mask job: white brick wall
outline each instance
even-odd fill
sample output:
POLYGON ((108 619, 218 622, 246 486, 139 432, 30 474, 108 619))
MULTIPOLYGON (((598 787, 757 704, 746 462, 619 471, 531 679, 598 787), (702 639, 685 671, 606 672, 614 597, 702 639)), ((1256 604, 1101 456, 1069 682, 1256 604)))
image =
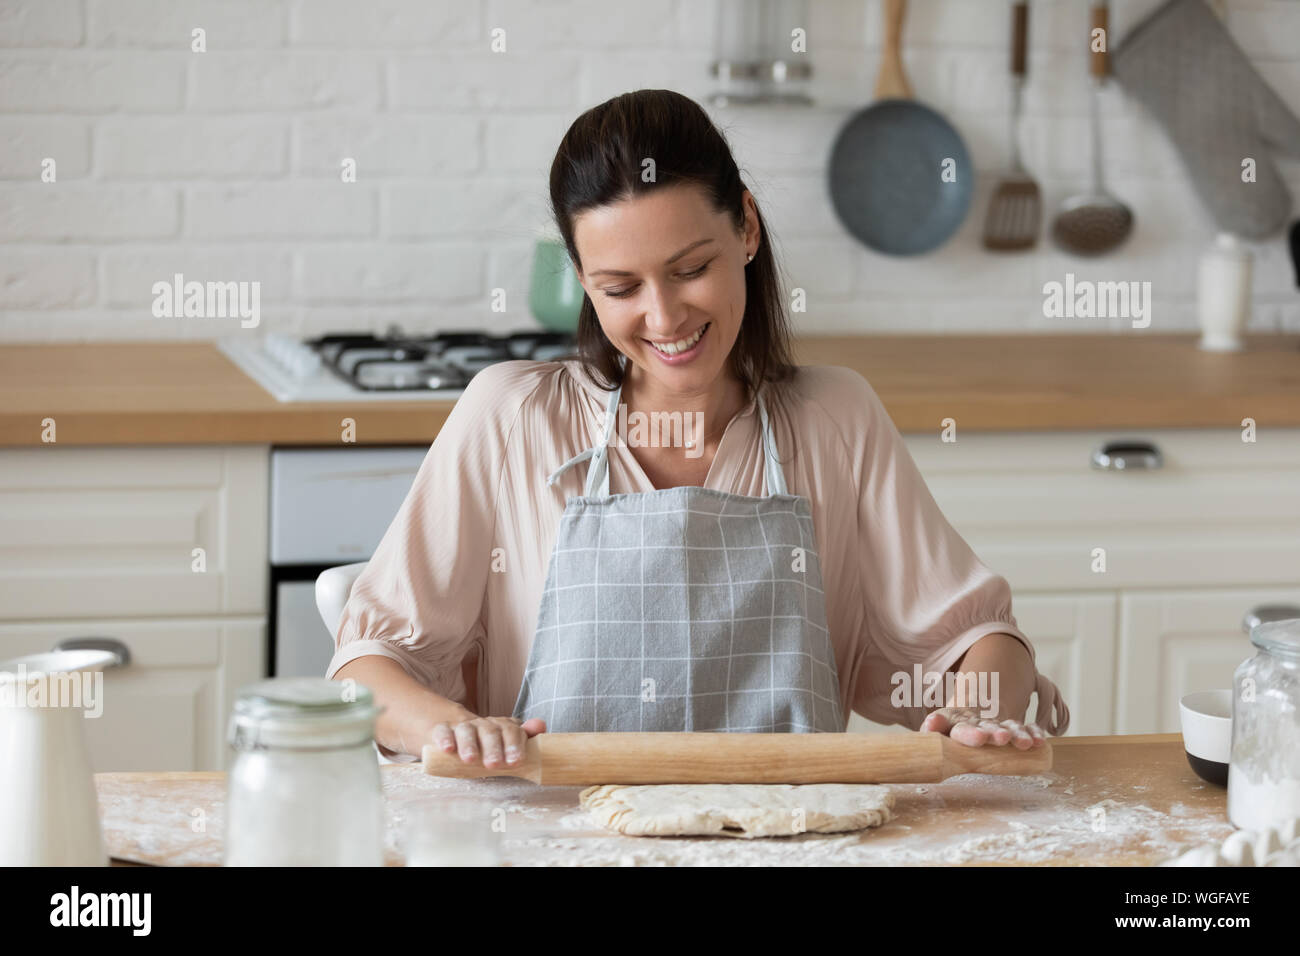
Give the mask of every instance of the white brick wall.
MULTIPOLYGON (((546 223, 548 163, 565 128, 583 109, 629 88, 670 87, 702 100, 714 86, 707 74, 717 20, 710 0, 0 0, 0 340, 206 338, 231 332, 217 322, 152 319, 150 286, 179 272, 192 279, 261 281, 264 330, 315 332, 403 324, 410 328, 524 327, 532 240, 546 223), (507 314, 491 313, 488 298, 495 287, 507 289, 507 314), (339 181, 344 156, 358 161, 358 182, 339 181), (191 53, 191 30, 206 30, 207 53, 191 53), (39 180, 45 157, 57 160, 57 183, 39 180), (507 53, 489 52, 491 33, 506 30, 507 53)), ((806 290, 810 312, 795 317, 802 331, 1106 331, 1126 322, 1043 319, 1040 286, 1065 275, 1153 281, 1157 330, 1194 328, 1195 261, 1213 234, 1167 139, 1119 89, 1109 90, 1104 107, 1107 169, 1113 189, 1134 207, 1139 228, 1123 254, 1096 263, 1072 259, 1043 243, 1034 254, 997 257, 982 252, 979 240, 986 200, 1006 159, 1006 0, 911 0, 905 32, 907 69, 918 96, 947 114, 964 136, 981 175, 971 213, 958 236, 932 255, 900 261, 862 249, 838 224, 827 197, 824 164, 844 120, 869 101, 879 60, 882 0, 810 0, 808 29, 815 109, 714 111, 769 221, 788 283, 806 290)), ((1087 178, 1088 87, 1077 32, 1086 26, 1086 0, 1032 0, 1030 75, 1022 143, 1051 208, 1087 178)), ((1300 0, 1226 0, 1227 27, 1285 101, 1300 112, 1300 0)), ((1300 297, 1280 240, 1257 246, 1254 328, 1300 330, 1300 297)), ((1115 0, 1116 37, 1161 0, 1115 0)), ((1283 160, 1284 173, 1300 197, 1300 162, 1283 160)))

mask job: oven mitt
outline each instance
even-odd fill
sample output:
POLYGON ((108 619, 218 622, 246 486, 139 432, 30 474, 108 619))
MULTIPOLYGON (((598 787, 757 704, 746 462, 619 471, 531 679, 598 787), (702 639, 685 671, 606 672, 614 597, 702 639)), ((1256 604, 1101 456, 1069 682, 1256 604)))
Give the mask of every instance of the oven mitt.
POLYGON ((1260 76, 1203 0, 1169 0, 1126 35, 1111 59, 1114 75, 1163 127, 1179 151, 1197 193, 1220 229, 1244 238, 1259 239, 1279 231, 1290 217, 1292 199, 1270 155, 1273 149, 1300 159, 1300 121, 1260 76), (1249 157, 1256 161, 1256 182, 1242 182, 1242 160, 1249 157))

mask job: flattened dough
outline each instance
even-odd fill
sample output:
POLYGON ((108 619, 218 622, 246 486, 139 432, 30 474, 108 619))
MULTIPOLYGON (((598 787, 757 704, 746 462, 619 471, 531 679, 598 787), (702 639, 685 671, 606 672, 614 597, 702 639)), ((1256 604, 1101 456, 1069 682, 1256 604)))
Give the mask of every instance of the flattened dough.
POLYGON ((745 838, 794 835, 800 832, 845 832, 879 826, 891 818, 895 795, 887 786, 859 784, 765 785, 753 784, 671 784, 638 786, 606 785, 590 787, 581 792, 580 802, 603 827, 631 836, 715 835, 745 838))

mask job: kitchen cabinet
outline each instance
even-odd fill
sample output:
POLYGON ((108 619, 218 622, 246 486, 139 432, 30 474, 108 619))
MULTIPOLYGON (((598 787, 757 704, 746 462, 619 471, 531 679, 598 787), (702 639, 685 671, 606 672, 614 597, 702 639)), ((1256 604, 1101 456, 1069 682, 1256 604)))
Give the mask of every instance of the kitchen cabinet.
POLYGON ((198 447, 126 447, 0 449, 0 619, 264 613, 266 602, 268 449, 264 446, 198 447))
POLYGON ((132 656, 127 667, 105 672, 105 714, 86 723, 95 770, 213 770, 223 767, 225 727, 236 688, 263 676, 266 656, 268 447, 236 444, 230 446, 43 447, 0 450, 0 659, 50 650, 60 640, 90 636, 119 640, 132 656))
POLYGON ((937 422, 934 436, 906 434, 905 441, 941 509, 985 563, 1009 579, 1016 599, 1033 592, 1118 592, 1125 589, 1278 586, 1300 586, 1300 429, 1260 429, 1256 443, 1242 442, 1239 428, 958 434, 956 443, 941 443, 937 422), (1148 441, 1162 456, 1161 467, 1103 471, 1090 466, 1093 450, 1116 439, 1148 441), (1104 570, 1096 561, 1104 551, 1104 570))
MULTIPOLYGON (((1230 686, 1235 667, 1254 650, 1240 628, 1244 614, 1260 604, 1300 604, 1300 429, 1260 429, 1255 442, 1243 442, 1238 428, 959 434, 956 443, 940 442, 937 422, 934 435, 906 434, 903 438, 944 514, 985 563, 1009 579, 1017 624, 1036 644, 1039 669, 1057 683, 1073 713, 1069 735, 1171 732, 1179 730, 1178 700, 1185 692, 1230 686), (1115 440, 1146 442, 1161 454, 1161 467, 1120 471, 1092 468, 1092 451, 1115 440)), ((851 729, 876 729, 856 716, 851 729)))
POLYGON ((215 770, 228 766, 227 721, 237 689, 262 677, 266 628, 264 619, 250 617, 218 619, 109 619, 0 623, 0 647, 6 657, 46 652, 61 640, 91 636, 117 640, 130 652, 128 665, 104 671, 101 715, 84 721, 94 771, 215 770))
POLYGON ((1115 733, 1132 733, 1136 727, 1157 732, 1179 731, 1179 698, 1192 691, 1231 687, 1233 673, 1243 660, 1254 655, 1257 649, 1243 636, 1241 625, 1242 608, 1265 604, 1300 605, 1300 586, 1290 589, 1264 589, 1127 593, 1121 596, 1115 733))

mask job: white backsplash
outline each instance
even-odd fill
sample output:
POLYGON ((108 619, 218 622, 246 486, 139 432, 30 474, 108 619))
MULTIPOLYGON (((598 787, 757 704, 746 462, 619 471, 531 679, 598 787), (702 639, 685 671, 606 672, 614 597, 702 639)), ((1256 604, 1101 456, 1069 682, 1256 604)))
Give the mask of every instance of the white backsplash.
MULTIPOLYGON (((713 4, 707 0, 369 0, 8 0, 0 11, 0 298, 0 341, 207 338, 238 332, 238 319, 153 318, 151 286, 180 272, 189 280, 261 282, 261 329, 300 333, 403 325, 424 330, 482 327, 501 331, 531 326, 526 304, 532 242, 545 221, 547 169, 559 138, 579 112, 615 94, 642 87, 670 87, 702 101, 711 90, 713 4), (359 157, 358 182, 339 182, 342 156, 359 157), (488 52, 490 30, 506 29, 507 54, 488 52), (41 161, 57 158, 57 183, 40 182, 41 161), (194 27, 206 29, 207 53, 188 50, 194 27), (489 311, 493 288, 506 289, 507 313, 489 311)), ((836 131, 872 94, 881 38, 881 0, 811 0, 807 33, 816 107, 713 110, 772 229, 789 286, 805 289, 809 311, 793 316, 799 332, 1051 332, 1123 330, 1129 320, 1044 319, 1042 286, 1066 277, 1152 282, 1152 333, 1195 329, 1195 263, 1214 233, 1167 138, 1118 87, 1108 90, 1103 107, 1108 184, 1136 211, 1136 232, 1122 252, 1097 262, 1073 259, 1042 243, 1032 254, 994 256, 981 249, 980 234, 988 195, 1006 161, 1008 8, 1005 0, 912 0, 905 29, 905 65, 918 97, 946 114, 965 138, 980 175, 974 202, 962 231, 934 254, 910 259, 887 258, 864 249, 838 224, 827 196, 825 165, 836 131)), ((1033 0, 1023 139, 1026 163, 1042 185, 1047 213, 1087 179, 1088 85, 1080 35, 1087 25, 1087 0, 1033 0)), ((1233 36, 1284 100, 1300 113, 1300 1, 1229 0, 1226 23, 1233 36)), ((1300 293, 1281 238, 1256 246, 1253 329, 1300 331, 1300 293)), ((1112 5, 1116 38, 1160 0, 1121 0, 1112 5)), ((1291 190, 1300 196, 1300 162, 1280 159, 1291 190)))

